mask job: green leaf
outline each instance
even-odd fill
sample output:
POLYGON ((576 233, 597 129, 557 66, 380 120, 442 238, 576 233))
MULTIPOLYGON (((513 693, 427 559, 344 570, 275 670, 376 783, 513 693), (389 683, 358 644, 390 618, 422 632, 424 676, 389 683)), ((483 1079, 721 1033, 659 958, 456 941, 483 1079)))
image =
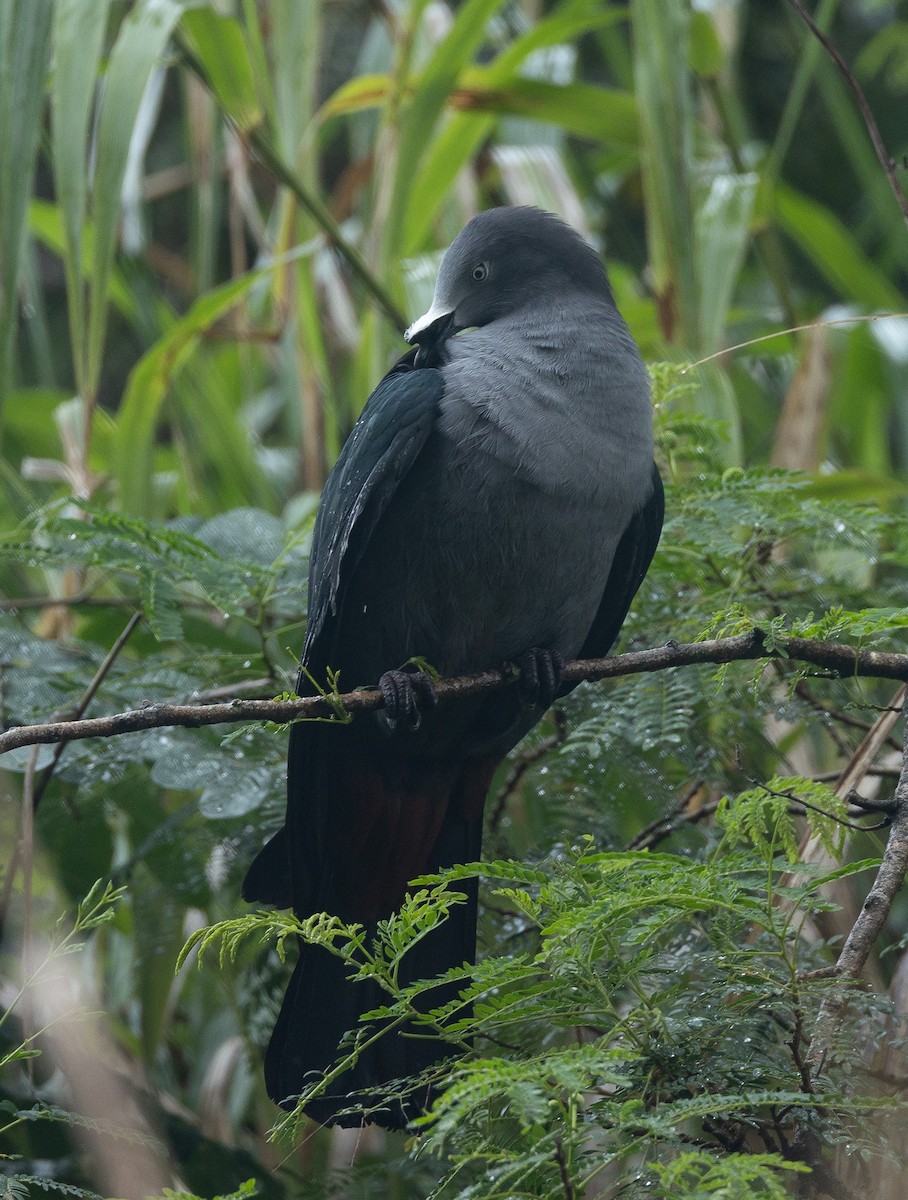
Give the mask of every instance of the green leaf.
MULTIPOLYGON (((42 199, 34 198, 29 206, 29 227, 32 234, 47 248, 59 256, 66 263, 68 251, 62 211, 58 206, 42 199)), ((139 312, 136 296, 120 269, 114 266, 109 281, 109 296, 111 301, 120 312, 134 322, 138 320, 139 312)), ((81 228, 81 255, 83 262, 92 261, 94 250, 94 224, 86 219, 81 228)))
POLYGON ((736 175, 722 173, 712 178, 705 196, 698 207, 694 230, 699 300, 700 351, 710 353, 720 348, 735 287, 747 247, 759 179, 756 174, 736 175))
POLYGON ((87 398, 95 395, 100 378, 111 274, 119 226, 121 192, 133 131, 149 76, 160 58, 181 12, 176 0, 143 0, 127 14, 110 55, 99 112, 92 210, 95 232, 91 279, 86 380, 87 398))
POLYGON ((481 44, 489 21, 502 5, 503 0, 465 0, 458 10, 451 29, 437 48, 415 86, 412 97, 405 109, 398 130, 399 142, 392 200, 389 209, 385 240, 386 249, 394 260, 399 259, 403 239, 404 221, 408 206, 407 195, 413 179, 417 177, 423 155, 432 138, 436 124, 448 97, 454 89, 460 72, 481 44))
POLYGON ((904 299, 882 271, 868 258, 856 240, 836 216, 824 206, 786 185, 778 183, 773 192, 774 212, 779 225, 798 246, 842 297, 856 301, 873 309, 900 311, 904 308, 904 299))
POLYGON ((456 107, 525 117, 558 125, 566 132, 595 141, 626 146, 636 146, 638 142, 638 109, 633 97, 628 93, 589 84, 553 84, 540 80, 517 77, 504 86, 496 86, 485 68, 474 68, 464 71, 453 101, 456 107))
POLYGON ((201 63, 210 86, 224 111, 242 132, 247 132, 261 123, 264 114, 257 94, 253 65, 242 28, 234 17, 222 15, 209 7, 187 9, 182 15, 181 28, 191 49, 201 63))
POLYGON ((256 271, 230 282, 210 292, 195 302, 190 309, 140 360, 131 373, 117 419, 113 450, 113 470, 119 486, 120 502, 125 511, 147 515, 151 510, 154 434, 161 406, 171 379, 184 365, 206 330, 229 310, 249 289, 262 272, 256 271))
POLYGON ((98 72, 109 8, 109 0, 57 0, 53 30, 55 65, 51 92, 52 146, 55 191, 58 199, 64 237, 62 249, 67 281, 67 295, 73 363, 78 388, 83 395, 87 385, 87 358, 84 278, 84 261, 91 261, 91 246, 85 247, 88 176, 88 139, 93 116, 98 72))
POLYGON ((35 159, 41 127, 41 108, 50 49, 52 0, 6 0, 0 7, 0 414, 6 391, 11 381, 11 355, 16 318, 16 300, 28 200, 32 187, 35 159))
POLYGON ((183 638, 183 624, 179 606, 179 595, 173 584, 166 577, 142 572, 139 577, 140 591, 143 610, 155 636, 160 641, 175 641, 183 638))
MULTIPOLYGON (((413 182, 405 230, 405 253, 414 255, 421 246, 439 206, 450 190, 457 174, 494 128, 494 120, 481 114, 478 108, 466 112, 451 114, 428 148, 419 174, 413 182)), ((521 66, 530 54, 550 46, 567 42, 595 29, 603 29, 627 18, 623 8, 607 8, 596 0, 576 0, 558 8, 548 17, 538 22, 501 52, 494 62, 483 69, 485 83, 489 89, 507 87, 514 81, 521 66)), ((635 147, 639 140, 636 107, 632 97, 628 96, 634 109, 629 125, 623 126, 615 140, 620 142, 626 134, 635 147)), ((611 122, 619 117, 618 102, 609 103, 601 131, 596 136, 607 142, 612 138, 611 122)), ((455 105, 459 94, 459 88, 453 98, 455 105)))
POLYGON ((690 30, 689 57, 690 65, 697 74, 705 78, 715 78, 721 70, 723 63, 723 49, 710 12, 695 8, 691 13, 690 30))
POLYGON ((694 116, 687 65, 689 36, 687 7, 672 0, 636 0, 632 7, 635 90, 640 113, 641 159, 646 206, 647 236, 650 265, 667 335, 693 348, 699 346, 697 281, 691 232, 693 225, 694 116))

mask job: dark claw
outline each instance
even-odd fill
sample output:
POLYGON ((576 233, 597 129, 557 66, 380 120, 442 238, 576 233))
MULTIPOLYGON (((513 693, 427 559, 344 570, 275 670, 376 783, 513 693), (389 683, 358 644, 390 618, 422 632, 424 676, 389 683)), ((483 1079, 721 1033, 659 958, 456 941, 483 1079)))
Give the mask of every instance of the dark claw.
POLYGON ((559 692, 563 678, 565 663, 564 657, 558 651, 542 648, 531 648, 515 661, 520 673, 518 689, 522 703, 527 708, 536 708, 547 709, 555 700, 559 692))
POLYGON ((393 732, 400 726, 410 733, 419 729, 421 722, 420 701, 426 708, 434 708, 438 702, 432 678, 424 671, 391 670, 383 674, 378 682, 385 706, 378 714, 388 730, 393 732))

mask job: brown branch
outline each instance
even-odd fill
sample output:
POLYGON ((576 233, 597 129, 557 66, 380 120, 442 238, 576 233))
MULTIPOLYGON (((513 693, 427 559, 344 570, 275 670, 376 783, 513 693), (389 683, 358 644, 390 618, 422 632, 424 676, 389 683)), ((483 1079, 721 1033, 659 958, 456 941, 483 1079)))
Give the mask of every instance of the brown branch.
MULTIPOLYGON (((31 781, 26 788, 30 809, 27 820, 23 809, 22 826, 23 832, 13 851, 4 882, 0 904, 0 941, 4 932, 14 880, 20 863, 24 862, 27 876, 30 871, 31 853, 31 833, 26 837, 26 830, 33 827, 35 814, 69 739, 58 739, 54 755, 36 784, 34 778, 37 761, 37 751, 27 767, 26 782, 31 781)), ((136 611, 132 616, 99 666, 74 711, 74 719, 63 724, 78 724, 114 663, 143 616, 142 611, 136 611)), ((30 882, 27 877, 24 890, 29 894, 30 882)))
MULTIPOLYGON (((694 826, 714 815, 722 802, 718 800, 709 801, 695 809, 684 808, 696 792, 697 788, 685 795, 680 805, 675 806, 665 815, 653 821, 622 848, 624 852, 639 850, 653 850, 676 831, 686 826, 694 826)), ((890 825, 888 820, 875 825, 852 824, 849 820, 841 823, 857 832, 870 832, 890 825)), ((787 808, 788 815, 801 818, 806 817, 808 809, 802 802, 789 804, 787 808)), ((861 807, 854 807, 847 810, 849 817, 859 817, 867 811, 861 807)), ((829 816, 821 810, 811 805, 813 811, 829 816)))
MULTIPOLYGON (((72 721, 77 721, 83 717, 108 673, 134 631, 144 616, 141 611, 135 611, 111 647, 79 701, 73 713, 72 721)), ((37 809, 60 759, 66 748, 67 742, 60 740, 50 762, 44 770, 34 792, 33 807, 37 809)))
POLYGON ((514 763, 507 777, 497 793, 495 804, 489 823, 489 828, 493 831, 497 831, 502 820, 507 803, 516 790, 529 768, 545 756, 552 750, 564 742, 567 734, 567 724, 564 712, 556 707, 552 714, 555 725, 555 732, 547 736, 521 753, 514 763))
MULTIPOLYGON (((564 683, 603 680, 700 664, 727 664, 732 662, 775 658, 808 663, 832 675, 908 680, 908 654, 857 649, 850 646, 794 637, 775 639, 771 649, 766 648, 762 631, 758 629, 737 636, 686 644, 670 643, 662 647, 597 659, 572 661, 565 666, 564 683)), ((380 691, 372 688, 327 698, 321 696, 272 701, 240 699, 218 704, 156 704, 104 717, 18 726, 0 734, 0 754, 24 746, 112 736, 167 726, 196 727, 252 721, 290 722, 302 719, 324 719, 336 716, 340 705, 347 714, 378 709, 383 703, 380 691)), ((514 684, 514 673, 497 669, 440 681, 436 686, 437 699, 445 701, 500 691, 514 684)))
MULTIPOLYGON (((842 981, 855 981, 859 979, 872 949, 884 926, 896 896, 903 885, 908 863, 908 720, 906 720, 901 772, 895 791, 895 801, 890 834, 878 873, 859 914, 843 945, 835 967, 834 977, 842 981)), ((821 1071, 847 1004, 847 994, 843 989, 824 999, 818 1014, 807 1062, 814 1077, 821 1071)), ((908 692, 906 692, 903 711, 908 717, 908 692)))
POLYGON ((876 154, 901 210, 906 223, 908 225, 908 201, 900 185, 896 172, 894 162, 888 152, 868 101, 850 68, 831 40, 817 25, 799 0, 787 0, 831 59, 855 97, 876 154))
MULTIPOLYGON (((873 727, 873 723, 852 716, 835 708, 816 697, 804 680, 799 680, 794 689, 795 695, 806 703, 815 711, 845 726, 859 730, 864 734, 868 733, 873 727)), ((895 739, 890 737, 887 742, 893 749, 900 752, 902 748, 895 739)))
POLYGON ((695 824, 715 812, 718 806, 718 801, 709 802, 694 809, 690 809, 690 804, 704 786, 704 781, 699 779, 694 781, 668 811, 656 818, 636 834, 622 849, 626 852, 652 848, 667 837, 676 829, 685 824, 695 824))
MULTIPOLYGON (((389 291, 371 270, 363 257, 353 244, 346 239, 330 212, 315 193, 307 188, 274 148, 261 127, 235 130, 276 181, 288 189, 314 220, 330 245, 346 262, 348 266, 393 324, 402 332, 408 323, 389 291)), ((177 33, 175 40, 181 58, 188 69, 215 95, 208 73, 185 39, 177 33)))

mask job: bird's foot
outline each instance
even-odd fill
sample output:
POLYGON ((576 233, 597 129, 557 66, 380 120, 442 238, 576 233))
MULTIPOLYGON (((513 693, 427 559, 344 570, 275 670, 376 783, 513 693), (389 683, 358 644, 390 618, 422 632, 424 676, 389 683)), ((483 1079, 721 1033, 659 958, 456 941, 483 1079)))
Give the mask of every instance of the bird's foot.
POLYGON ((521 702, 525 708, 537 708, 546 709, 551 706, 558 694, 562 683, 565 665, 564 657, 556 650, 533 647, 518 657, 514 662, 521 674, 517 684, 521 702))
POLYGON ((381 677, 378 685, 382 695, 384 704, 378 715, 389 732, 393 732, 400 728, 408 732, 414 732, 419 729, 422 717, 420 703, 426 708, 434 708, 438 702, 433 680, 426 671, 402 669, 385 672, 381 677))

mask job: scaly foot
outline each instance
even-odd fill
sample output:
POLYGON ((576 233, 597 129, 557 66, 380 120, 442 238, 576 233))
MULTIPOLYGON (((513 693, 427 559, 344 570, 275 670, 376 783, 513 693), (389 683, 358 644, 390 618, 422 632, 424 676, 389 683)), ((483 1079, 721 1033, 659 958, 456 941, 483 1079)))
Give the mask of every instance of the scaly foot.
POLYGON ((527 708, 536 708, 547 709, 553 703, 559 692, 563 678, 565 663, 564 657, 556 650, 535 647, 530 649, 516 659, 515 664, 520 671, 518 689, 522 703, 527 708))
POLYGON ((407 732, 415 732, 421 725, 420 703, 424 708, 434 708, 438 702, 432 677, 426 672, 415 670, 391 670, 382 675, 378 684, 385 706, 379 713, 380 718, 390 733, 401 727, 407 732))

